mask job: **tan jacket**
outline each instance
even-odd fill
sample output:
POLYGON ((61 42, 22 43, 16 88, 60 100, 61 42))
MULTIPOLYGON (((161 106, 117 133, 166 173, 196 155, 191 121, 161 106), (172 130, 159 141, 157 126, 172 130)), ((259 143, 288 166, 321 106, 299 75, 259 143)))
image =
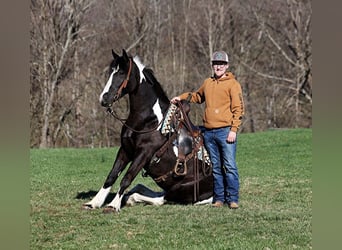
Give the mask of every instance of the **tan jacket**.
POLYGON ((187 92, 180 95, 180 99, 186 99, 191 94, 191 98, 190 102, 197 103, 201 103, 205 102, 205 112, 203 118, 203 125, 207 128, 218 128, 227 126, 231 126, 231 131, 237 132, 238 129, 241 124, 242 117, 244 114, 244 108, 241 85, 235 78, 231 72, 227 72, 225 76, 219 79, 213 78, 215 77, 207 78, 196 92, 187 92))

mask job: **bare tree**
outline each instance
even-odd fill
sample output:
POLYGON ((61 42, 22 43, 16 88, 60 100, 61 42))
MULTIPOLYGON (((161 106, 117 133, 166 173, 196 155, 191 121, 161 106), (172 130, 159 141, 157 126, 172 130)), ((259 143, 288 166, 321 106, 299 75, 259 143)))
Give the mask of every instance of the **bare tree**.
MULTIPOLYGON (((271 4, 262 2, 258 2, 250 1, 241 11, 247 11, 253 15, 248 15, 258 27, 254 27, 254 35, 251 29, 246 29, 249 34, 241 45, 248 50, 244 53, 238 54, 239 63, 244 66, 247 71, 248 75, 254 74, 255 77, 253 81, 257 83, 258 89, 262 90, 265 97, 264 101, 258 98, 259 107, 262 102, 265 108, 261 108, 265 113, 263 119, 267 121, 267 127, 295 127, 305 125, 299 121, 304 121, 303 117, 311 116, 312 95, 311 86, 312 77, 311 72, 311 34, 310 30, 311 14, 311 1, 289 1, 286 3, 282 1, 275 1, 271 4), (247 39, 249 36, 254 40, 247 39)), ((251 87, 248 91, 254 91, 251 87)), ((260 92, 259 97, 263 96, 260 92)))
MULTIPOLYGON (((59 118, 57 123, 51 124, 56 97, 59 84, 71 76, 72 67, 70 67, 71 59, 74 55, 78 33, 80 28, 79 15, 89 7, 89 1, 60 1, 31 1, 31 67, 34 68, 32 81, 39 80, 37 83, 32 83, 32 86, 36 86, 41 93, 38 103, 42 105, 41 127, 39 147, 43 148, 50 146, 54 137, 58 136, 59 125, 68 113, 64 110, 59 118), (53 125, 58 126, 55 132, 53 125), (82 6, 82 8, 77 7, 82 6)), ((31 111, 37 107, 31 105, 31 111)))

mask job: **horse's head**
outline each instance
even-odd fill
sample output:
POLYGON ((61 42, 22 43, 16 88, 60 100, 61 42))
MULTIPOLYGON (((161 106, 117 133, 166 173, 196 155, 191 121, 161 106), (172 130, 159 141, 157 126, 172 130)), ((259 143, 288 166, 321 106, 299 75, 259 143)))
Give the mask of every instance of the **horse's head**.
POLYGON ((102 92, 100 96, 100 102, 102 106, 106 107, 110 107, 113 103, 126 94, 134 90, 139 82, 139 74, 137 74, 138 68, 131 57, 128 56, 124 49, 122 56, 117 55, 112 49, 113 60, 110 65, 109 72, 109 78, 105 87, 102 92))

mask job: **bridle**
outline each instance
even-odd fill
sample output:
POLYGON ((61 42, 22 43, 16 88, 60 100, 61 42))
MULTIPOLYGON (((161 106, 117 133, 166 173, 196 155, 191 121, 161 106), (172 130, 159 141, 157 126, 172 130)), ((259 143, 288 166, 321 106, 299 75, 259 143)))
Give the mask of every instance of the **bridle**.
POLYGON ((114 98, 115 99, 119 99, 119 98, 121 95, 122 90, 125 88, 126 88, 128 82, 130 78, 132 67, 132 60, 133 59, 129 58, 129 67, 126 78, 125 79, 121 84, 114 98))

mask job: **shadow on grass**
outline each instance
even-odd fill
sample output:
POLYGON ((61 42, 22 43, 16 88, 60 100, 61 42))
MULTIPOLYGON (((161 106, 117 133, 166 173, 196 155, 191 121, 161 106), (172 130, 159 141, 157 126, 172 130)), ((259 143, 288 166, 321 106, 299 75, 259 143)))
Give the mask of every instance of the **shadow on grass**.
MULTIPOLYGON (((160 192, 154 191, 148 188, 141 184, 138 184, 128 192, 123 195, 121 202, 121 207, 125 206, 128 200, 128 199, 132 194, 137 193, 143 196, 151 198, 156 198, 161 197, 165 195, 165 192, 163 191, 160 192)), ((89 200, 93 198, 97 193, 97 191, 91 190, 90 190, 86 192, 78 192, 75 198, 78 199, 85 200, 89 200)), ((110 203, 115 197, 116 193, 109 193, 104 202, 106 205, 106 203, 110 203)))
MULTIPOLYGON (((78 192, 75 198, 75 199, 84 200, 89 200, 93 198, 98 192, 99 191, 90 190, 86 192, 78 192)), ((105 203, 107 203, 111 202, 114 198, 116 194, 117 193, 109 193, 107 197, 106 198, 105 203)))

